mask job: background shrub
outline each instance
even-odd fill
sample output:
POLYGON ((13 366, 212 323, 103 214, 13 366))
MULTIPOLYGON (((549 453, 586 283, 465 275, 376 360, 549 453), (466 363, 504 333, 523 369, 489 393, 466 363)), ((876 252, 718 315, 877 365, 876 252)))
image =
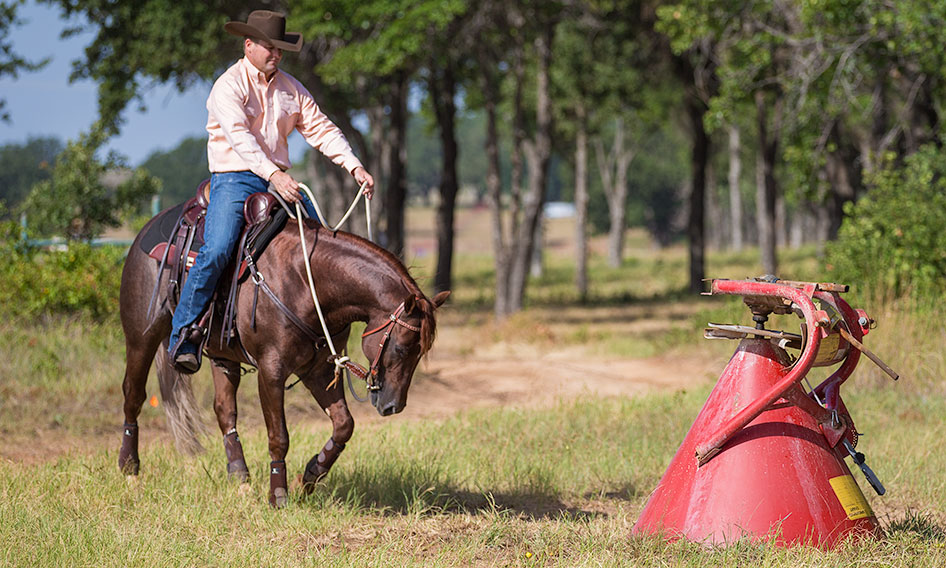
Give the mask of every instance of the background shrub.
POLYGON ((85 243, 73 242, 65 250, 42 250, 26 247, 20 239, 18 226, 12 222, 0 223, 0 278, 5 283, 0 289, 0 316, 32 318, 53 315, 78 315, 100 320, 115 316, 118 312, 118 293, 126 248, 117 246, 95 247, 85 243))
POLYGON ((836 280, 869 288, 896 297, 911 295, 917 298, 927 298, 946 292, 946 157, 932 145, 909 157, 901 165, 891 165, 867 177, 869 193, 855 203, 849 203, 845 209, 847 216, 840 230, 838 240, 827 245, 827 268, 836 274, 836 280))

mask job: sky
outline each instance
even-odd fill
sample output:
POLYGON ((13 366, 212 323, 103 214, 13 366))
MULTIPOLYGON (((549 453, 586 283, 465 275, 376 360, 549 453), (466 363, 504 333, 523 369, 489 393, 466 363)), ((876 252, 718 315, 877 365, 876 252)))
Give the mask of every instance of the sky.
MULTIPOLYGON (((95 34, 87 32, 61 40, 60 33, 66 25, 77 23, 59 20, 59 10, 30 1, 20 7, 18 14, 23 23, 13 29, 10 35, 16 52, 27 60, 36 61, 48 56, 52 60, 39 72, 21 72, 18 78, 3 76, 0 80, 0 98, 6 99, 6 111, 12 116, 9 123, 0 122, 0 145, 25 143, 30 137, 53 136, 63 141, 72 140, 91 126, 97 115, 97 85, 89 80, 68 83, 73 61, 82 55, 84 49, 92 40, 95 34)), ((181 95, 172 85, 157 85, 145 95, 146 112, 139 112, 136 102, 125 109, 121 134, 111 140, 108 146, 126 158, 133 167, 141 164, 153 151, 174 149, 184 138, 205 136, 206 111, 205 102, 211 86, 210 82, 200 82, 181 95)), ((305 150, 305 144, 299 136, 289 143, 292 150, 305 150)))

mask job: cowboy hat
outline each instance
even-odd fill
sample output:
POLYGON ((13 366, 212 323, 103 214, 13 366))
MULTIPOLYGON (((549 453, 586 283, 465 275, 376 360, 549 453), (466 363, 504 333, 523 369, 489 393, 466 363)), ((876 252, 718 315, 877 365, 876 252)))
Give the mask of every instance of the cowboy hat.
POLYGON ((286 51, 299 52, 303 42, 302 35, 298 33, 285 33, 285 14, 264 10, 257 10, 250 13, 246 22, 232 21, 225 24, 224 30, 233 35, 262 39, 268 41, 278 48, 286 51))

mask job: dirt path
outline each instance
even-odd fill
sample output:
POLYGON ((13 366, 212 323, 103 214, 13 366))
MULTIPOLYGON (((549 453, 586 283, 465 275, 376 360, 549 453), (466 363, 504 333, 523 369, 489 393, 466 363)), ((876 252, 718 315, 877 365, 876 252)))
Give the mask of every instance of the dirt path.
MULTIPOLYGON (((634 396, 649 392, 691 388, 715 379, 727 360, 716 353, 697 348, 684 350, 677 349, 651 357, 594 355, 594 344, 559 347, 560 337, 577 316, 590 321, 595 320, 615 332, 641 336, 664 331, 675 326, 676 315, 647 306, 629 306, 620 308, 604 308, 556 311, 555 315, 539 314, 532 316, 543 325, 547 338, 541 341, 490 340, 490 336, 504 333, 488 326, 474 331, 455 322, 463 317, 456 314, 446 317, 438 332, 437 342, 429 357, 421 363, 413 381, 403 418, 441 418, 467 409, 492 406, 543 407, 584 395, 613 396, 634 396)), ((358 420, 372 419, 378 416, 368 404, 352 404, 353 412, 358 420)), ((688 307, 673 305, 667 309, 685 312, 688 307)))
POLYGON ((515 358, 478 359, 434 356, 423 368, 424 374, 412 387, 406 416, 443 416, 471 408, 487 406, 547 406, 561 399, 568 400, 582 395, 625 396, 660 390, 670 390, 690 387, 705 382, 710 370, 705 361, 694 357, 653 357, 641 359, 586 359, 578 349, 568 349, 552 353, 532 354, 515 358))

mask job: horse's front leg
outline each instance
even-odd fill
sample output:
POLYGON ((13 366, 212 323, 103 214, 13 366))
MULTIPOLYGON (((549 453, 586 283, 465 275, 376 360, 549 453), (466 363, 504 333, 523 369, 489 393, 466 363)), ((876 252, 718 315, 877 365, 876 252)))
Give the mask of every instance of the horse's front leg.
POLYGON ((244 482, 248 480, 249 474, 242 447, 237 431, 237 407, 236 394, 240 384, 241 376, 240 364, 235 361, 214 361, 212 368, 215 395, 214 400, 214 408, 220 430, 223 435, 223 443, 227 461, 227 468, 228 478, 244 482))
POLYGON ((269 502, 273 507, 280 508, 286 505, 288 501, 288 490, 285 458, 289 448, 289 437, 286 423, 284 405, 284 393, 285 375, 281 373, 266 372, 261 366, 259 370, 259 393, 264 420, 267 428, 271 461, 270 468, 270 483, 269 502))
POLYGON ((303 381, 321 407, 330 417, 333 427, 333 432, 321 451, 308 462, 303 475, 303 491, 307 494, 311 492, 315 484, 325 477, 351 437, 354 429, 354 420, 345 401, 342 380, 337 381, 330 389, 326 390, 326 385, 330 383, 333 372, 333 366, 317 368, 309 375, 303 381))

